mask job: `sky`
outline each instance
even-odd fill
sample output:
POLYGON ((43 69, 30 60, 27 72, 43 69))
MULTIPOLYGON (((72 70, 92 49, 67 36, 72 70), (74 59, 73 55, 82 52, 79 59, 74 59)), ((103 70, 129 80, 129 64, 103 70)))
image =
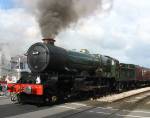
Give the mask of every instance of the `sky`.
POLYGON ((11 0, 0 0, 0 9, 6 9, 4 10, 9 9, 13 8, 14 4, 15 3, 11 0))
MULTIPOLYGON (((111 56, 117 59, 121 62, 126 63, 131 63, 147 67, 150 67, 150 25, 150 13, 149 15, 150 7, 150 0, 112 0, 112 9, 108 12, 98 11, 90 16, 82 19, 75 24, 73 24, 68 28, 61 32, 56 38, 56 45, 62 47, 66 49, 75 49, 79 50, 84 48, 88 49, 92 53, 97 53, 111 56)), ((37 20, 34 15, 29 12, 27 8, 23 7, 20 1, 19 3, 13 0, 0 0, 0 44, 6 44, 7 46, 2 47, 8 47, 4 50, 11 56, 16 54, 25 53, 29 47, 31 45, 36 42, 40 42, 42 37, 41 36, 40 30, 38 25, 37 20)))

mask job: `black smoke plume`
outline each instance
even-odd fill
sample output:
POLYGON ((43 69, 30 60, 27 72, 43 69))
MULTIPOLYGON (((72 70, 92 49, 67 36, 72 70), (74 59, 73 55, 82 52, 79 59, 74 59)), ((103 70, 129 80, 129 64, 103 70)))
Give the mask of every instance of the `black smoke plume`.
POLYGON ((96 10, 99 9, 100 9, 99 11, 100 13, 102 9, 103 11, 103 5, 106 6, 108 6, 104 3, 110 4, 110 7, 106 9, 112 8, 111 7, 112 0, 31 0, 16 0, 19 1, 26 5, 30 12, 31 10, 37 18, 41 31, 43 37, 46 38, 53 38, 60 32, 70 26, 70 24, 75 23, 82 18, 89 18, 86 16, 93 15, 96 10))
POLYGON ((56 36, 60 31, 70 26, 70 24, 75 23, 81 18, 83 18, 93 13, 101 4, 101 0, 32 0, 34 1, 26 2, 26 3, 34 8, 32 8, 32 9, 36 15, 41 29, 42 36, 45 38, 52 37, 52 38, 56 36))

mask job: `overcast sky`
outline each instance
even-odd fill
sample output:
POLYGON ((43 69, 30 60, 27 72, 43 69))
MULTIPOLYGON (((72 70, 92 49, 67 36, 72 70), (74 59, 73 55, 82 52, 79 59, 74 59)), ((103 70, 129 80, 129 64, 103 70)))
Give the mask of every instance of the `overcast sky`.
MULTIPOLYGON (((89 17, 83 19, 76 24, 74 24, 69 28, 59 34, 56 39, 57 40, 56 45, 69 49, 75 49, 80 50, 78 49, 84 48, 88 49, 92 53, 98 53, 108 55, 116 58, 120 60, 120 62, 131 63, 148 67, 150 67, 150 12, 149 14, 150 8, 150 0, 113 0, 113 5, 111 11, 106 13, 102 12, 97 12, 89 17)), ((24 53, 30 45, 38 41, 41 41, 41 34, 36 19, 33 14, 32 14, 20 4, 15 3, 11 0, 0 0, 0 43, 9 43, 9 47, 8 51, 13 55, 18 53, 24 53)))

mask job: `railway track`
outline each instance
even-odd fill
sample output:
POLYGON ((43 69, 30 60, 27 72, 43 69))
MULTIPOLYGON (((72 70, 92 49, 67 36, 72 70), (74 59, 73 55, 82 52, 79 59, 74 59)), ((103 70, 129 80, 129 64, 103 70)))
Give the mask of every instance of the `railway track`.
MULTIPOLYGON (((101 104, 102 107, 88 105, 77 108, 64 106, 64 108, 67 108, 71 110, 71 112, 60 114, 55 115, 54 118, 58 118, 56 117, 61 116, 60 118, 79 118, 83 115, 81 114, 87 114, 87 112, 90 113, 94 114, 98 114, 104 118, 114 118, 118 117, 120 118, 125 117, 142 118, 140 117, 144 118, 148 118, 150 117, 150 112, 146 112, 138 110, 139 111, 133 111, 133 113, 144 113, 149 114, 149 117, 147 116, 145 117, 133 115, 129 115, 127 114, 131 112, 130 111, 129 108, 133 108, 138 104, 139 104, 145 100, 146 98, 150 97, 150 90, 148 91, 144 91, 140 93, 137 93, 133 95, 126 97, 124 99, 122 98, 114 101, 116 102, 112 103, 111 102, 111 106, 108 105, 110 104, 109 102, 101 104), (116 104, 118 105, 118 108, 112 108, 117 105, 116 104), (126 114, 122 114, 125 112, 126 112, 126 114), (123 104, 126 103, 128 104, 123 104), (99 109, 100 111, 97 110, 99 109), (136 104, 133 104, 134 103, 136 104)), ((48 118, 47 116, 46 118, 48 118)))
POLYGON ((150 91, 148 91, 146 92, 140 93, 114 102, 110 103, 111 102, 102 102, 94 100, 93 101, 89 100, 85 101, 80 101, 64 103, 58 105, 48 106, 38 107, 34 105, 25 105, 13 104, 7 99, 0 100, 0 109, 1 109, 0 113, 2 118, 5 117, 15 118, 18 117, 24 117, 28 116, 30 118, 35 118, 33 117, 41 118, 39 117, 46 118, 84 118, 82 117, 91 118, 117 118, 149 118, 150 116, 150 107, 149 109, 150 101, 150 91), (6 103, 6 107, 5 105, 6 103))

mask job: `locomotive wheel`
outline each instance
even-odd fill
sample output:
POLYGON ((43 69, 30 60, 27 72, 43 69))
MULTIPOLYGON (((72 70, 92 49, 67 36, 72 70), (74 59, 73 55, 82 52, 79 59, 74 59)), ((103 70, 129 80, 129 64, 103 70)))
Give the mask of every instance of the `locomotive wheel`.
POLYGON ((123 88, 123 84, 119 82, 116 86, 116 90, 120 93, 121 92, 123 88))
POLYGON ((16 104, 16 103, 20 103, 18 104, 22 103, 20 97, 20 95, 15 93, 12 93, 11 96, 11 101, 16 104))
POLYGON ((22 102, 19 94, 17 94, 17 102, 20 104, 24 103, 22 102))
POLYGON ((46 104, 50 104, 51 102, 50 98, 45 98, 45 102, 46 104))
POLYGON ((21 99, 19 94, 13 93, 11 93, 11 101, 15 104, 23 104, 24 103, 21 99))
POLYGON ((17 100, 17 95, 15 93, 11 93, 11 97, 10 95, 11 99, 11 101, 14 102, 18 101, 17 100))
POLYGON ((58 102, 58 97, 57 96, 53 96, 51 97, 46 97, 45 99, 45 103, 48 104, 53 104, 58 102))
POLYGON ((58 100, 57 96, 52 96, 51 99, 53 103, 56 103, 58 100))

